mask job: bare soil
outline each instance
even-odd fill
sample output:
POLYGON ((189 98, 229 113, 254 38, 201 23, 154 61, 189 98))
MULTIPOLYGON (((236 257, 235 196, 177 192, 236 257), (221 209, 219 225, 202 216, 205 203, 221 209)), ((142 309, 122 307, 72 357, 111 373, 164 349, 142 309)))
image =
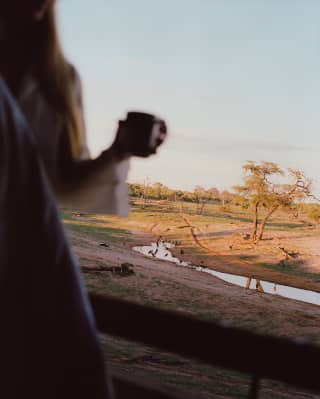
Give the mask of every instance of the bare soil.
MULTIPOLYGON (((125 278, 106 272, 84 273, 88 289, 117 296, 140 303, 163 308, 181 311, 208 320, 219 320, 232 325, 260 333, 291 338, 302 338, 315 344, 320 344, 320 307, 297 301, 247 290, 222 281, 217 278, 164 261, 148 258, 132 250, 132 246, 149 244, 163 230, 157 230, 157 226, 152 226, 152 232, 134 230, 130 237, 118 235, 116 240, 104 241, 108 246, 101 246, 101 241, 86 234, 75 232, 70 233, 74 251, 78 257, 82 266, 120 266, 124 261, 134 265, 135 274, 125 278)), ((124 343, 112 337, 102 337, 111 367, 116 370, 153 381, 175 387, 188 389, 190 393, 195 392, 197 397, 218 398, 237 398, 246 397, 250 382, 249 377, 198 364, 192 361, 164 354, 151 349, 134 344, 124 343)), ((218 251, 212 256, 198 255, 185 253, 181 256, 177 247, 178 257, 200 264, 201 260, 215 269, 227 272, 246 275, 250 274, 271 281, 311 289, 320 290, 316 283, 301 278, 270 270, 262 270, 257 266, 241 263, 232 257, 218 251)), ((273 382, 263 381, 260 398, 315 398, 318 396, 273 382)), ((202 240, 195 236, 194 240, 202 240)))

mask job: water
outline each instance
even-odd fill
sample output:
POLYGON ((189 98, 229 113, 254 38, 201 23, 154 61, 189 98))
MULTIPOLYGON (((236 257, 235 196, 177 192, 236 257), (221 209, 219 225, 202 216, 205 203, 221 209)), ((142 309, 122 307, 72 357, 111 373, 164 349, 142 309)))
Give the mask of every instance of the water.
POLYGON ((250 289, 254 289, 261 292, 276 295, 317 305, 320 305, 320 293, 313 291, 301 289, 269 282, 249 277, 240 276, 216 271, 202 266, 198 266, 194 265, 189 262, 182 261, 173 255, 170 250, 175 245, 160 241, 147 246, 133 247, 133 250, 147 256, 172 262, 181 266, 196 270, 196 271, 206 273, 232 284, 250 289))

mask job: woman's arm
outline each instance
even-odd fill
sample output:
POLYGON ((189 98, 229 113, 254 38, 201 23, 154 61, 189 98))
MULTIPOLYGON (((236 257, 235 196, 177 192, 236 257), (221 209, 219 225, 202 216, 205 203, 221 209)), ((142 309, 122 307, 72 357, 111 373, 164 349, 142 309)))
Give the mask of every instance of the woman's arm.
POLYGON ((125 143, 122 142, 121 137, 124 137, 121 130, 125 127, 119 127, 116 137, 111 147, 105 150, 95 159, 79 160, 75 160, 72 155, 70 140, 68 132, 64 132, 61 136, 58 153, 58 162, 55 186, 62 191, 71 191, 93 179, 104 170, 109 169, 124 160, 130 158, 131 154, 125 151, 125 143))
POLYGON ((64 135, 60 158, 58 164, 58 170, 55 174, 56 178, 53 182, 58 202, 62 207, 80 211, 109 214, 113 214, 121 216, 125 216, 129 213, 128 200, 128 188, 126 183, 129 166, 129 157, 119 150, 116 139, 114 144, 97 158, 92 160, 77 161, 73 159, 68 141, 68 135, 64 135))
MULTIPOLYGON (((56 176, 56 180, 55 184, 61 190, 67 192, 81 187, 83 182, 87 182, 94 179, 97 174, 132 156, 126 151, 125 129, 124 125, 120 123, 114 141, 110 147, 102 152, 96 159, 74 159, 71 148, 70 135, 66 127, 61 133, 59 143, 56 176)), ((79 113, 79 140, 81 155, 86 157, 90 154, 87 147, 86 128, 83 107, 83 100, 81 79, 75 67, 70 64, 70 70, 74 83, 74 87, 77 105, 79 113)))

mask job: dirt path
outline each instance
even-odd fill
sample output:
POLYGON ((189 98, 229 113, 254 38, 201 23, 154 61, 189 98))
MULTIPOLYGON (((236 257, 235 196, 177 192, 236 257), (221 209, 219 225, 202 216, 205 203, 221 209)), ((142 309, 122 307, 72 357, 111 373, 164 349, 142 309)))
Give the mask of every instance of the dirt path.
POLYGON ((202 241, 198 236, 196 232, 197 228, 199 230, 198 228, 192 225, 191 224, 189 220, 186 216, 186 215, 181 214, 183 215, 181 215, 186 224, 190 227, 190 232, 193 240, 195 244, 201 248, 206 250, 208 252, 213 255, 219 255, 218 253, 214 251, 209 247, 202 242, 202 241))

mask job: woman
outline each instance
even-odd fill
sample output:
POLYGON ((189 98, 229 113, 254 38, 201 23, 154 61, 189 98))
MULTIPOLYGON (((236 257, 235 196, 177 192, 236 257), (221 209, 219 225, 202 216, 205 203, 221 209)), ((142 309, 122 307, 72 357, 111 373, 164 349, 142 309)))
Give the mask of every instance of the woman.
MULTIPOLYGON (((129 166, 129 159, 133 152, 127 138, 130 133, 124 124, 120 124, 114 143, 96 159, 90 159, 86 141, 86 137, 82 106, 81 83, 75 68, 66 61, 61 48, 56 28, 54 0, 27 0, 14 7, 15 0, 5 6, 2 21, 2 53, 7 55, 0 63, 0 73, 17 99, 32 129, 48 175, 57 194, 63 205, 68 205, 80 209, 89 205, 88 210, 122 214, 127 214, 127 196, 125 182, 129 166)), ((166 133, 164 129, 157 141, 156 147, 162 143, 166 133)))
MULTIPOLYGON (((65 236, 56 206, 39 158, 39 152, 35 147, 34 138, 24 118, 2 80, 0 79, 0 216, 2 221, 0 229, 0 271, 1 313, 3 317, 3 325, 0 331, 0 396, 9 399, 16 399, 22 397, 37 399, 65 399, 75 397, 79 399, 108 399, 113 397, 112 388, 107 375, 94 319, 87 295, 80 276, 80 270, 65 236)), ((48 155, 43 151, 42 158, 53 180, 66 180, 72 178, 72 171, 65 179, 54 164, 55 160, 49 150, 56 151, 55 145, 62 139, 62 132, 68 132, 67 142, 70 147, 70 163, 75 159, 80 159, 81 131, 76 129, 77 117, 70 90, 63 93, 53 86, 47 85, 46 77, 38 62, 38 51, 46 51, 41 45, 42 38, 38 43, 39 47, 32 47, 32 40, 37 40, 36 33, 47 16, 46 11, 54 4, 50 1, 28 0, 7 0, 0 3, 0 73, 28 115, 30 124, 40 131, 34 132, 38 148, 42 152, 40 137, 48 141, 48 155), (73 148, 74 139, 72 133, 78 132, 79 149, 73 148), (63 107, 54 102, 55 97, 65 102, 63 107)), ((59 66, 54 79, 58 79, 58 70, 68 84, 67 74, 72 70, 66 63, 59 66)))
POLYGON ((81 281, 80 270, 76 262, 64 233, 57 208, 45 175, 29 128, 17 105, 0 78, 0 272, 0 290, 1 294, 0 309, 2 324, 0 331, 0 397, 8 399, 28 398, 37 399, 67 399, 71 398, 84 399, 109 399, 113 397, 111 385, 108 381, 104 361, 94 320, 86 292, 81 281))
POLYGON ((112 165, 118 166, 130 156, 131 151, 124 139, 126 132, 122 123, 119 129, 114 144, 97 159, 84 161, 87 155, 81 104, 80 84, 75 69, 67 63, 58 44, 54 21, 54 0, 3 0, 0 4, 0 73, 18 101, 32 128, 38 150, 35 150, 31 134, 20 112, 0 78, 0 217, 2 221, 0 228, 1 312, 3 316, 3 325, 0 331, 1 354, 0 369, 0 396, 9 399, 22 397, 57 399, 71 398, 86 399, 93 398, 104 399, 113 397, 111 386, 106 380, 104 362, 92 313, 77 265, 64 234, 55 204, 38 158, 39 153, 55 188, 61 191, 72 190, 100 175, 112 165))

